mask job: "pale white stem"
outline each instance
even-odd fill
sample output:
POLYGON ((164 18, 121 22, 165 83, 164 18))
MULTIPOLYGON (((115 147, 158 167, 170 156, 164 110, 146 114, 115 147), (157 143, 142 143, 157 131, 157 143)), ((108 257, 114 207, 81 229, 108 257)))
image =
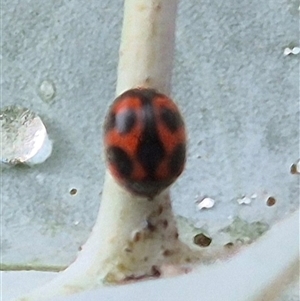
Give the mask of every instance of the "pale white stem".
POLYGON ((118 71, 117 96, 128 89, 139 86, 155 88, 161 92, 170 95, 171 85, 172 65, 174 49, 175 24, 177 5, 177 0, 126 0, 125 5, 124 18, 120 51, 120 57, 118 71))
MULTIPOLYGON (((104 281, 115 282, 147 276, 159 277, 162 266, 189 262, 198 257, 187 246, 180 242, 172 210, 168 188, 149 202, 147 198, 133 196, 117 184, 107 171, 104 185, 100 210, 96 223, 88 240, 74 263, 49 284, 35 291, 27 297, 19 299, 23 301, 51 299, 55 296, 72 294, 82 290, 97 287, 104 281)), ((118 75, 117 95, 130 88, 139 86, 155 88, 161 92, 169 94, 172 70, 172 59, 174 47, 174 37, 177 0, 126 0, 124 18, 118 75)))

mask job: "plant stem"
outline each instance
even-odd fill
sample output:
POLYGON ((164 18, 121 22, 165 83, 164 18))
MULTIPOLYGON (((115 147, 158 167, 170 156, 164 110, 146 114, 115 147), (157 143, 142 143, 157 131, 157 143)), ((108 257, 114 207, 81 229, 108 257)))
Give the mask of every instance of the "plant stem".
MULTIPOLYGON (((169 189, 167 189, 150 201, 146 198, 134 196, 118 185, 107 171, 104 185, 101 204, 97 220, 90 236, 75 262, 55 279, 45 286, 38 289, 28 296, 21 299, 22 301, 51 299, 55 296, 66 295, 99 286, 104 282, 116 282, 137 279, 144 277, 159 277, 162 267, 166 265, 176 265, 189 262, 195 258, 194 253, 178 239, 178 234, 169 195, 169 189)), ((117 94, 131 88, 140 86, 154 88, 169 95, 171 80, 177 0, 125 0, 124 18, 118 75, 117 94)))
POLYGON ((140 86, 154 88, 165 94, 170 94, 175 32, 175 27, 177 4, 177 0, 126 0, 125 3, 123 24, 118 72, 117 95, 131 88, 140 86))

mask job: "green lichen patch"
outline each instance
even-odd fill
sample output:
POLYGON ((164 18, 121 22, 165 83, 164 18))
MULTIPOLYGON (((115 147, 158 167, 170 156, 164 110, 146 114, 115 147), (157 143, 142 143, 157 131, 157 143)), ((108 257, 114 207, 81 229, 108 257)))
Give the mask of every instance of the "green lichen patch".
POLYGON ((230 225, 222 229, 221 231, 229 234, 231 238, 233 243, 239 243, 246 244, 250 243, 254 241, 267 231, 269 229, 269 225, 265 223, 258 221, 250 223, 238 217, 236 217, 230 225))
POLYGON ((59 272, 64 270, 68 266, 58 265, 49 265, 34 263, 23 264, 25 265, 19 264, 21 265, 15 264, 1 264, 0 266, 0 270, 3 271, 32 271, 51 272, 59 272))

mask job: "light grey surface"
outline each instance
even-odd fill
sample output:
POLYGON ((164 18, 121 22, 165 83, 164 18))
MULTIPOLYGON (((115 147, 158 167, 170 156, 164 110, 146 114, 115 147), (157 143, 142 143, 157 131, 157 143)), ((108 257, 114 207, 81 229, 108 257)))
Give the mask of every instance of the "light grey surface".
POLYGON ((2 105, 17 104, 28 107, 40 114, 47 128, 50 137, 53 141, 53 152, 51 158, 42 165, 31 168, 20 168, 3 170, 2 177, 3 233, 3 262, 8 263, 23 264, 32 263, 37 264, 48 260, 49 264, 66 264, 72 261, 79 247, 86 239, 95 219, 98 209, 104 169, 101 151, 101 129, 104 113, 108 104, 114 97, 119 41, 122 17, 122 1, 118 1, 112 6, 110 1, 95 1, 84 5, 79 1, 3 1, 3 82, 2 105), (39 85, 45 80, 50 80, 55 84, 56 96, 50 101, 45 102, 39 95, 39 85), (74 188, 78 191, 76 195, 70 195, 69 190, 74 188))
MULTIPOLYGON (((299 55, 283 56, 284 47, 298 45, 299 2, 276 0, 262 2, 257 0, 211 1, 184 0, 179 5, 172 95, 182 109, 189 133, 189 155, 186 170, 172 191, 175 213, 187 217, 198 226, 205 228, 212 237, 221 229, 232 223, 237 215, 250 222, 260 221, 271 225, 299 206, 299 176, 290 174, 290 167, 299 157, 299 55), (217 202, 212 209, 198 212, 194 200, 207 195, 217 202), (243 195, 252 196, 256 195, 250 205, 239 205, 235 200, 243 195), (272 207, 267 207, 265 201, 271 194, 278 202, 272 207)), ((72 262, 80 245, 85 241, 94 222, 98 209, 104 172, 101 139, 101 128, 105 111, 114 97, 123 1, 38 1, 3 0, 2 59, 2 106, 17 104, 32 109, 41 116, 53 141, 53 154, 44 164, 30 168, 14 168, 1 170, 2 235, 1 245, 4 264, 45 266, 64 265, 72 262), (46 80, 52 82, 55 88, 54 99, 41 97, 40 84, 46 80), (76 196, 69 193, 71 188, 77 188, 76 196)))

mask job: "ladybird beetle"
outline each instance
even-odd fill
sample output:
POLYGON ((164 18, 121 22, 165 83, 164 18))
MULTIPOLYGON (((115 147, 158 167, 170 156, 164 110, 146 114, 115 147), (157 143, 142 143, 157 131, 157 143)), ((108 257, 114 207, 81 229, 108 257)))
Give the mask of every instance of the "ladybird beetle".
POLYGON ((104 125, 104 140, 105 154, 108 167, 114 178, 131 193, 152 198, 174 182, 178 176, 182 173, 184 167, 186 155, 186 133, 183 119, 176 104, 169 98, 153 89, 145 88, 137 88, 126 91, 115 99, 110 108, 106 117, 104 125))

